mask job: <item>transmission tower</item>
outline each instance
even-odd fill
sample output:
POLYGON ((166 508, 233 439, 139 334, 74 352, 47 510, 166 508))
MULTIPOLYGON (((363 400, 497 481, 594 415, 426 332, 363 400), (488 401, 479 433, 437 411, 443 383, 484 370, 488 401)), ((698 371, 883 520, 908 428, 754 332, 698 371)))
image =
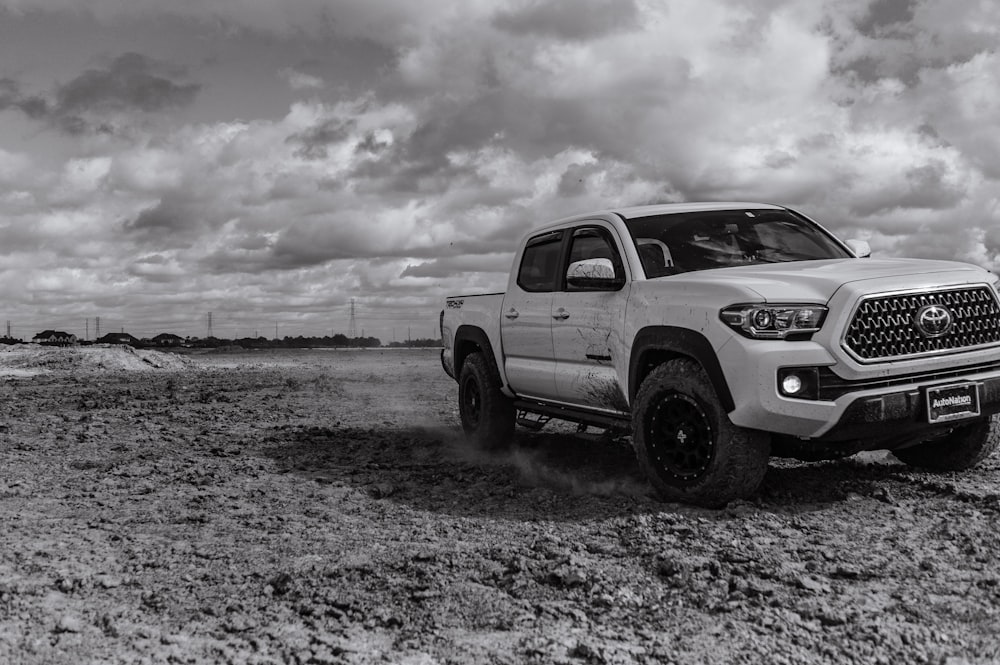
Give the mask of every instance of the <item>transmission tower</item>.
POLYGON ((100 317, 98 316, 99 317, 95 317, 95 339, 99 340, 101 336, 100 329, 100 317))
POLYGON ((212 312, 209 312, 207 316, 207 338, 213 338, 212 312))
POLYGON ((355 298, 352 298, 350 302, 349 332, 348 336, 353 339, 357 337, 356 311, 355 298))

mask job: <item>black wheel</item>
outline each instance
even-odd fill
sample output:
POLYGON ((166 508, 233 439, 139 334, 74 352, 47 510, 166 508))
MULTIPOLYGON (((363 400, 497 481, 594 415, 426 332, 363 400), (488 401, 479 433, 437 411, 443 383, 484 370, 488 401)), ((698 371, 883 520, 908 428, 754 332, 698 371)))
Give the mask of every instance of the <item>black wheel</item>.
POLYGON ((1000 443, 1000 423, 997 415, 956 427, 946 434, 923 443, 893 451, 894 455, 901 461, 909 465, 935 471, 961 471, 975 467, 995 451, 1000 443))
POLYGON ((498 448, 508 444, 513 434, 515 419, 515 412, 510 399, 502 393, 499 375, 491 359, 487 359, 481 352, 474 352, 465 358, 459 377, 459 410, 463 429, 467 436, 479 445, 488 448, 498 448))
POLYGON ((715 507, 722 506, 732 500, 749 497, 758 489, 766 472, 770 449, 770 439, 767 434, 734 426, 720 404, 710 380, 700 365, 688 359, 676 359, 660 365, 647 376, 640 387, 633 412, 633 439, 638 460, 649 480, 664 499, 715 507))

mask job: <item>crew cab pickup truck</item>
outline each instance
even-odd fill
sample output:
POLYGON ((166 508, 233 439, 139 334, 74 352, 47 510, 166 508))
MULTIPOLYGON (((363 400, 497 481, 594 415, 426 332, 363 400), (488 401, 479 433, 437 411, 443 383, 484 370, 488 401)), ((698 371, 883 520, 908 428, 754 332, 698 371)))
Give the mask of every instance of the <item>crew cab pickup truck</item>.
POLYGON ((997 276, 979 266, 947 261, 871 257, 867 242, 841 240, 801 213, 785 207, 754 203, 688 203, 624 208, 580 215, 548 223, 529 233, 519 244, 506 293, 447 297, 441 316, 443 369, 458 382, 459 418, 467 435, 484 446, 500 446, 510 440, 516 423, 537 429, 553 418, 630 433, 639 464, 663 499, 715 506, 754 495, 762 482, 771 455, 809 460, 832 459, 865 450, 889 449, 904 463, 938 471, 969 470, 989 455, 1000 441, 995 415, 1000 409, 1000 305, 997 276))

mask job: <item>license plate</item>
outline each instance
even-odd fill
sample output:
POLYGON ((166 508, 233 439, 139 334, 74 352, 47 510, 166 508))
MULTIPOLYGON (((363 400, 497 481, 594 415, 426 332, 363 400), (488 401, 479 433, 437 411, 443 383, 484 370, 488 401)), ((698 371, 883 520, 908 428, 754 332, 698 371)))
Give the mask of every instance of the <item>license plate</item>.
POLYGON ((943 386, 939 386, 926 389, 926 399, 928 422, 934 423, 971 417, 980 415, 979 383, 962 383, 943 386))

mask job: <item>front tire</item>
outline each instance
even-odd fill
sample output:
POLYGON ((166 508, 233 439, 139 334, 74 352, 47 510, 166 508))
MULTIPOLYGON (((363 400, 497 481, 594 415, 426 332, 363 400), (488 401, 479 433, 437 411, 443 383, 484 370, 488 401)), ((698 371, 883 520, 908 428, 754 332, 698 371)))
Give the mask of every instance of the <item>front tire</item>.
POLYGON ((492 361, 481 352, 473 352, 465 358, 459 376, 459 410, 462 426, 466 435, 479 446, 490 449, 500 448, 508 444, 513 434, 516 414, 510 399, 502 393, 500 377, 492 361))
POLYGON ((1000 443, 1000 422, 997 415, 968 424, 956 427, 947 434, 924 443, 892 451, 900 461, 912 466, 938 472, 963 471, 975 467, 995 451, 1000 443))
POLYGON ((674 359, 654 369, 641 384, 633 413, 633 441, 640 466, 663 499, 720 508, 732 500, 748 498, 757 491, 766 472, 770 450, 770 437, 765 433, 735 426, 722 407, 710 380, 700 365, 689 359, 674 359))

